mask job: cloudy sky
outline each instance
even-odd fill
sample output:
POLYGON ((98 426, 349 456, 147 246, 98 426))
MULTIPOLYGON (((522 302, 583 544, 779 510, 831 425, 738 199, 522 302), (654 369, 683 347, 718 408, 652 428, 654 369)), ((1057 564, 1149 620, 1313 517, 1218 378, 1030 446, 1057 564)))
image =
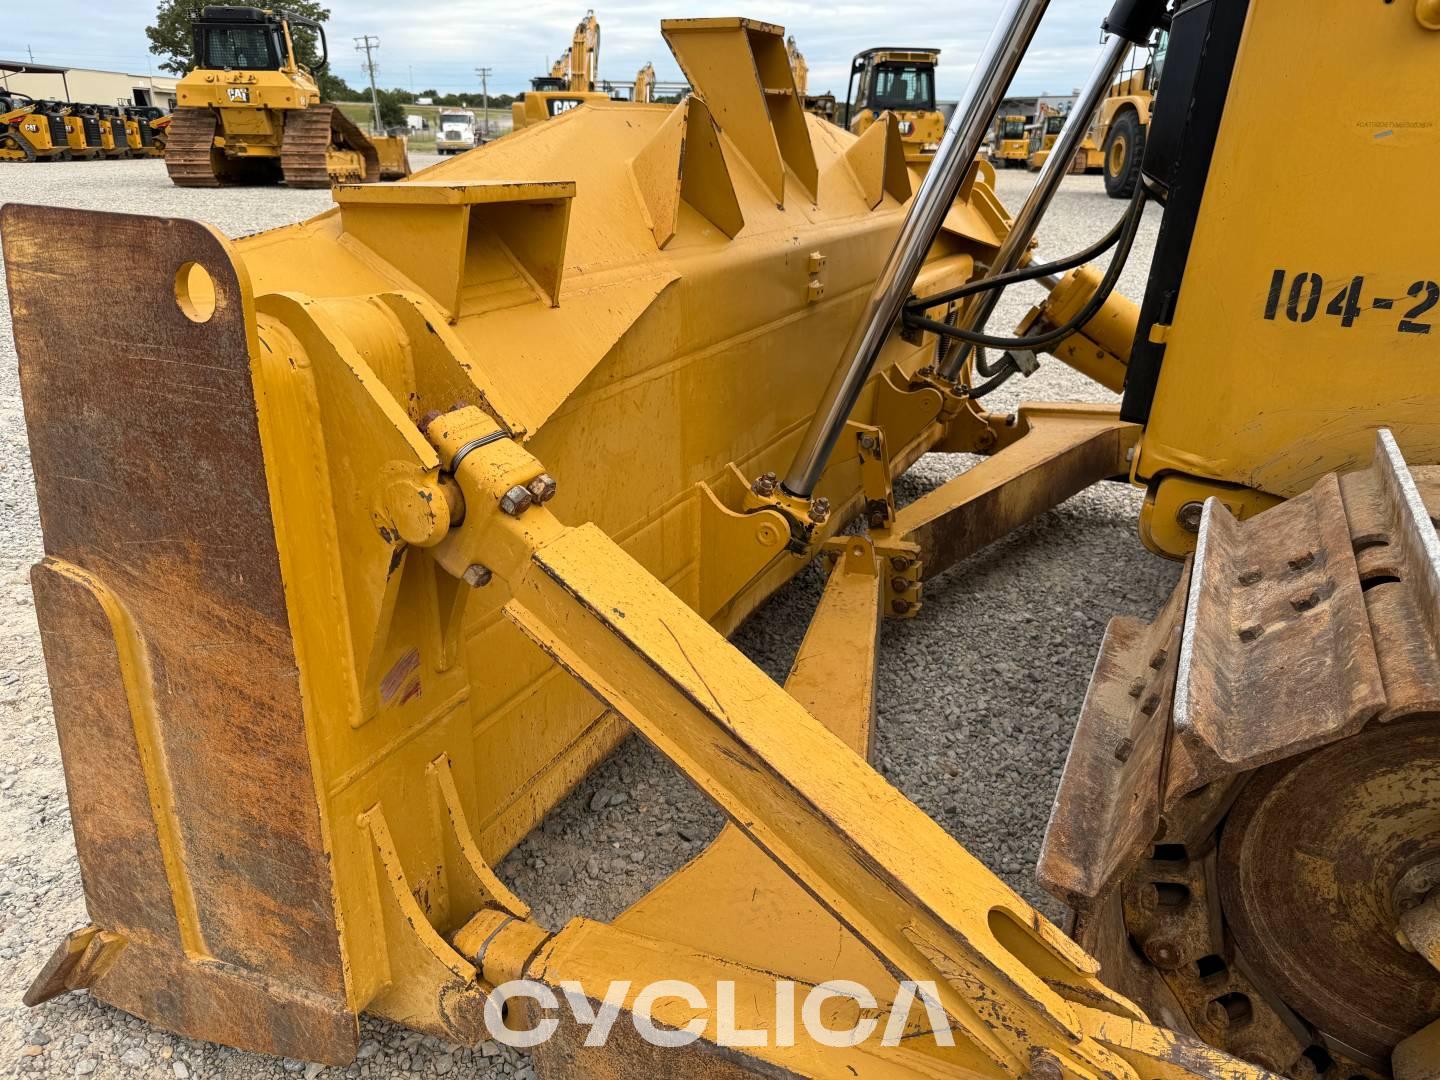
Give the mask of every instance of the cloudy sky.
MULTIPOLYGON (((363 82, 362 68, 352 48, 354 35, 378 35, 380 85, 459 92, 479 89, 474 67, 491 66, 491 90, 515 92, 526 87, 529 76, 542 73, 567 45, 586 4, 594 1, 602 29, 601 75, 615 82, 630 81, 645 61, 653 61, 662 82, 681 76, 658 31, 661 17, 743 15, 778 23, 794 34, 810 66, 810 91, 844 94, 850 56, 873 45, 922 45, 942 48, 937 90, 942 100, 958 97, 1001 6, 1001 0, 951 0, 925 7, 929 25, 899 17, 903 9, 881 2, 770 0, 378 0, 328 0, 332 13, 328 26, 333 68, 354 86, 363 82)), ((0 59, 32 57, 38 63, 147 72, 153 63, 143 29, 154 13, 154 0, 55 0, 10 6, 0 36, 0 59)), ((1054 0, 1016 85, 1017 93, 1068 92, 1080 84, 1098 52, 1099 26, 1110 0, 1054 0)))

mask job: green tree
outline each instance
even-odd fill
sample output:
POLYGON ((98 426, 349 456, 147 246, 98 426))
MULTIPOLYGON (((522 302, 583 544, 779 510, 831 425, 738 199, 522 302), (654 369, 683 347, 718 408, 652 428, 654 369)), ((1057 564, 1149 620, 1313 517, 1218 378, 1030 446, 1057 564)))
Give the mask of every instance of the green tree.
POLYGON ((382 126, 386 128, 397 127, 403 127, 407 124, 406 117, 405 102, 401 96, 402 92, 394 90, 378 90, 378 96, 380 115, 382 126))
MULTIPOLYGON (((195 66, 192 25, 208 0, 159 0, 154 23, 146 28, 150 53, 164 58, 159 66, 164 71, 182 76, 195 66)), ((320 61, 317 35, 312 30, 296 27, 293 34, 298 63, 315 73, 320 61)), ((294 15, 312 19, 323 24, 330 17, 330 10, 314 0, 287 0, 285 10, 294 15)), ((332 99, 337 95, 327 91, 322 80, 322 97, 332 99)), ((345 86, 342 80, 336 80, 341 88, 345 86)))

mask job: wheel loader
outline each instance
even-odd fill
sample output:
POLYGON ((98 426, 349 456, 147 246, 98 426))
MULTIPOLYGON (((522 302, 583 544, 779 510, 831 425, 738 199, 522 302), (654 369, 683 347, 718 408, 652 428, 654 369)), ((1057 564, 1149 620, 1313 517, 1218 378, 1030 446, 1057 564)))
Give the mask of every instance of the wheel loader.
POLYGON ((1007 114, 995 118, 994 128, 991 139, 990 163, 1004 169, 1023 167, 1027 164, 1030 152, 1027 119, 1022 114, 1007 114))
MULTIPOLYGON (((665 20, 661 30, 694 91, 670 111, 601 102, 384 187, 344 183, 318 219, 234 241, 197 222, 10 204, 0 221, 45 552, 32 577, 88 910, 27 991, 31 1005, 77 989, 186 1037, 329 1064, 353 1060, 362 1011, 465 1045, 490 1037, 526 1047, 541 1076, 898 1077, 1087 1080, 1433 1080, 1440 1065, 1440 319, 1437 218, 1394 211, 1427 203, 1438 152, 1426 126, 1440 53, 1440 8, 1431 0, 1119 0, 1105 15, 1099 56, 1028 196, 1007 209, 978 153, 1048 3, 1006 0, 929 170, 912 169, 893 113, 855 137, 803 114, 778 26, 740 18, 665 20), (1054 802, 1038 877, 1073 913, 1062 928, 1031 907, 872 768, 878 676, 882 619, 925 618, 927 583, 1018 526, 1099 481, 1143 490, 1137 541, 1184 567, 1162 610, 1108 626, 1054 802), (637 732, 727 815, 712 845, 617 917, 543 925, 493 868, 628 733, 637 732), (1130 49, 1164 26, 1170 51, 1135 194, 1108 230, 1077 252, 1038 249, 1036 230, 1130 49), (765 598, 818 559, 825 589, 783 686, 725 639, 765 598), (1116 405, 1037 403, 990 412, 995 388, 1058 361, 1120 395, 1116 405), (1164 215, 1144 295, 1131 302, 1115 288, 1150 203, 1164 215), (905 505, 895 481, 933 452, 979 455, 969 469, 905 505), (1010 333, 986 328, 999 294, 1028 281, 1047 293, 1010 333), (122 291, 154 316, 140 328, 73 299, 122 291), (1261 121, 1283 100, 1291 118, 1283 143, 1261 121), (55 248, 49 237, 102 234, 112 243, 55 248)), ((956 656, 956 695, 987 677, 956 656)))
POLYGON ((326 188, 334 182, 368 182, 397 179, 410 173, 402 136, 368 136, 334 104, 322 102, 314 77, 297 62, 292 30, 305 30, 317 36, 322 68, 328 56, 322 24, 282 12, 239 6, 206 6, 193 24, 195 67, 177 83, 177 104, 166 132, 165 162, 171 179, 177 186, 204 187, 245 184, 284 184, 289 187, 326 188))

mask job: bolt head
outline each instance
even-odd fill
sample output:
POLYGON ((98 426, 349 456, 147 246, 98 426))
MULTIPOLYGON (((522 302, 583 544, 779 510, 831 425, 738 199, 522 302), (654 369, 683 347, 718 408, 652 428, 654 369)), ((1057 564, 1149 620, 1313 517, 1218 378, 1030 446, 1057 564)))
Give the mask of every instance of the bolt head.
POLYGON ((811 502, 808 514, 811 521, 817 524, 821 524, 828 518, 830 510, 830 504, 827 497, 818 497, 811 502))
POLYGON ((908 591, 914 583, 911 580, 901 576, 892 577, 891 586, 892 590, 896 593, 904 593, 908 591))
POLYGON ((526 510, 533 502, 533 497, 530 491, 525 487, 517 485, 510 489, 501 497, 499 505, 502 512, 510 516, 518 516, 526 510))
POLYGON ((752 483, 752 490, 758 495, 764 497, 768 497, 774 493, 775 483, 771 478, 774 474, 767 474, 759 477, 752 483))
POLYGON ((480 564, 471 564, 464 572, 462 577, 466 584, 473 588, 479 588, 488 584, 492 578, 492 570, 480 564))
POLYGON ((1196 501, 1190 501, 1181 506, 1177 513, 1176 519, 1181 528, 1189 532, 1198 532, 1203 516, 1203 503, 1196 501))
POLYGON ((897 555, 891 557, 890 562, 892 569, 897 572, 904 572, 909 568, 910 562, 906 557, 897 555))
POLYGON ((1060 1063, 1052 1052, 1040 1050, 1032 1051, 1030 1070, 1028 1074, 1029 1080, 1064 1080, 1064 1072, 1060 1063))
POLYGON ((898 615, 903 615, 910 611, 912 605, 910 601, 903 598, 897 597, 892 602, 892 610, 898 615))
POLYGON ((1144 953, 1151 962, 1162 969, 1176 969, 1183 963, 1180 950, 1174 942, 1161 938, 1152 938, 1144 944, 1144 953))
POLYGON ((547 473, 543 473, 528 484, 527 488, 536 504, 542 504, 548 502, 556 493, 558 484, 555 479, 547 473))

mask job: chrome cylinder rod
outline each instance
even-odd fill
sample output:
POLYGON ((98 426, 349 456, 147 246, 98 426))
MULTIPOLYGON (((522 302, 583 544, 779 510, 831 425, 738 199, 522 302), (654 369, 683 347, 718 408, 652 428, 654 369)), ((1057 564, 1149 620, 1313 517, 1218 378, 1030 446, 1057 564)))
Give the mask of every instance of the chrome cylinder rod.
POLYGON ((809 498, 856 403, 936 235, 978 153, 992 120, 1046 9, 1050 0, 1006 0, 1004 11, 983 52, 927 174, 913 200, 885 266, 878 276, 863 313, 782 483, 790 494, 809 498))
MULTIPOLYGON (((1107 96, 1133 44, 1118 34, 1112 34, 1106 41, 1102 52, 1077 98, 1024 204, 1014 217, 1011 229, 992 263, 988 276, 994 277, 1018 269, 1035 235, 1038 226, 1049 207, 1102 102, 1107 96)), ((959 325, 968 330, 983 330, 1003 291, 998 287, 976 294, 962 312, 959 325)), ((940 371, 941 376, 952 381, 959 375, 972 347, 963 343, 952 351, 940 371)))

